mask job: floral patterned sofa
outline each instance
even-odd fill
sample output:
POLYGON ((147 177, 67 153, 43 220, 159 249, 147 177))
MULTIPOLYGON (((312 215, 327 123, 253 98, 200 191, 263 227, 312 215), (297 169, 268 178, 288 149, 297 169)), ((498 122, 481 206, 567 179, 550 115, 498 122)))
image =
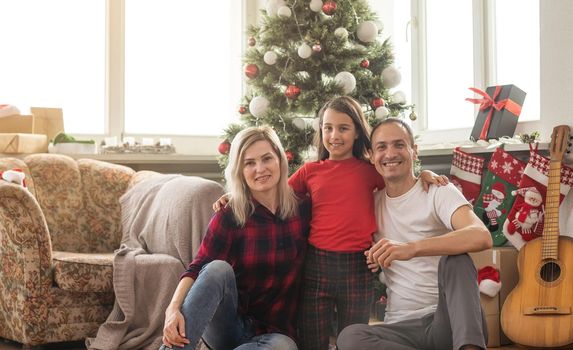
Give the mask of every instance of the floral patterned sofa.
POLYGON ((100 324, 105 321, 114 303, 112 272, 113 251, 119 247, 122 235, 119 198, 130 186, 157 173, 146 171, 137 172, 127 167, 89 159, 75 160, 64 155, 44 154, 34 154, 21 159, 13 158, 0 158, 0 171, 19 168, 26 174, 27 190, 16 184, 0 181, 0 338, 10 339, 29 346, 54 342, 79 340, 95 335, 100 324))

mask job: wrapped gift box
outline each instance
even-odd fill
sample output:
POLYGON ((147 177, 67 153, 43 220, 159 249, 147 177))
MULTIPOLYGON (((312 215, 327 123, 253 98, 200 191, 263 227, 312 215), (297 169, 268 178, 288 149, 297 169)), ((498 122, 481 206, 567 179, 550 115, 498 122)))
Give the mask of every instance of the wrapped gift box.
POLYGON ((23 115, 18 114, 14 115, 6 116, 0 118, 0 132, 5 133, 33 133, 33 115, 23 115))
POLYGON ((488 333, 488 347, 496 347, 513 343, 505 335, 501 329, 500 318, 501 309, 506 298, 516 285, 519 278, 517 267, 517 261, 518 251, 513 247, 494 247, 494 248, 475 253, 469 253, 475 264, 477 270, 485 266, 494 266, 499 272, 501 286, 501 290, 496 296, 492 297, 480 293, 480 299, 486 318, 488 333))
POLYGON ((51 139, 58 133, 64 131, 63 113, 61 108, 55 108, 31 107, 32 115, 13 115, 0 118, 0 133, 17 133, 40 134, 47 135, 49 141, 51 139))
POLYGON ((475 93, 482 96, 482 98, 469 98, 465 100, 481 105, 472 131, 470 139, 474 141, 481 139, 487 140, 492 139, 497 139, 504 136, 513 137, 518 122, 518 118, 521 112, 521 108, 525 99, 526 93, 515 85, 504 85, 500 86, 491 86, 487 88, 485 92, 475 88, 471 88, 475 93))
POLYGON ((12 133, 0 133, 0 153, 45 153, 48 149, 48 140, 46 135, 36 134, 12 133))

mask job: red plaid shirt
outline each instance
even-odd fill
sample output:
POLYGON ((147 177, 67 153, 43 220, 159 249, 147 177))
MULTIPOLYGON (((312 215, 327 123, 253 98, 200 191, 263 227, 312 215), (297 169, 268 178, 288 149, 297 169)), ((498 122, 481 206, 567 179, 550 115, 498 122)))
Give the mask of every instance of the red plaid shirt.
POLYGON ((215 214, 211 220, 207 232, 196 257, 189 265, 182 277, 192 277, 195 281, 202 267, 213 260, 225 260, 232 266, 235 273, 238 293, 239 313, 249 318, 254 322, 256 334, 273 333, 283 333, 295 339, 295 324, 302 270, 306 249, 310 218, 310 202, 306 200, 299 205, 299 215, 283 220, 273 214, 265 207, 255 202, 255 211, 243 228, 236 224, 232 211, 228 207, 215 214))

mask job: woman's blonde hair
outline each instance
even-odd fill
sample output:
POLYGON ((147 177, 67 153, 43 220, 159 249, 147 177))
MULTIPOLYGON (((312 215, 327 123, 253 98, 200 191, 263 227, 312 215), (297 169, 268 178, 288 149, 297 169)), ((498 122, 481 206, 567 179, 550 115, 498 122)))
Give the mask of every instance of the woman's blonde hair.
POLYGON ((229 155, 228 164, 224 172, 228 190, 230 195, 229 205, 232 210, 236 220, 240 226, 244 226, 247 220, 253 213, 255 208, 250 191, 243 174, 245 151, 256 142, 261 141, 268 141, 279 160, 280 164, 280 177, 277 185, 278 189, 278 216, 283 219, 296 215, 298 211, 297 199, 292 189, 288 184, 288 162, 282 145, 275 131, 270 126, 261 126, 257 127, 250 127, 243 130, 236 134, 231 144, 229 155))

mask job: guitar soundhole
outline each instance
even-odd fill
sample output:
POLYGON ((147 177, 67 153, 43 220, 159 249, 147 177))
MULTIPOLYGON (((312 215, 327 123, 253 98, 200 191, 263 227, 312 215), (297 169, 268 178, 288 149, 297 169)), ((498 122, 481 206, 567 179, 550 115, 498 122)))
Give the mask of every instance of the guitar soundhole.
POLYGON ((540 278, 544 281, 549 283, 552 282, 556 281, 559 277, 561 273, 561 269, 559 265, 554 262, 550 262, 545 264, 541 267, 540 274, 540 278))

